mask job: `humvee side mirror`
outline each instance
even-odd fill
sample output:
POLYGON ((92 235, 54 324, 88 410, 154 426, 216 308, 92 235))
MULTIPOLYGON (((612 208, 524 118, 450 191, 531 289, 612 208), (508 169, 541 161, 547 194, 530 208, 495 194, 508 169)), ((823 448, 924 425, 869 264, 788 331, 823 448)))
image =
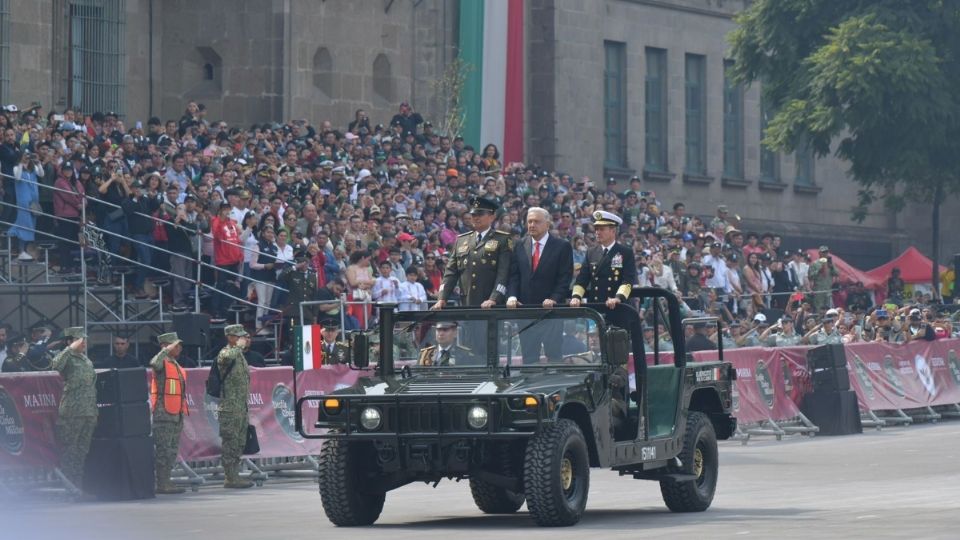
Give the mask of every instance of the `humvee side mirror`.
POLYGON ((362 332, 358 332, 351 335, 350 343, 351 353, 351 363, 355 368, 364 369, 369 366, 369 336, 362 332))
POLYGON ((607 329, 605 335, 607 355, 609 362, 614 365, 622 366, 627 364, 629 356, 629 333, 625 330, 620 328, 612 327, 607 329))

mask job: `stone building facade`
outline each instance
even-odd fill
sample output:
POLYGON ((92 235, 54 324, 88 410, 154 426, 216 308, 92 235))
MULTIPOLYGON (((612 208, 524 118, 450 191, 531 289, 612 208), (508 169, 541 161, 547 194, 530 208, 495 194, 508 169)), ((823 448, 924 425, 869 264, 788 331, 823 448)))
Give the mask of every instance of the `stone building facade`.
MULTIPOLYGON (((708 215, 722 202, 744 218, 744 229, 783 233, 789 247, 807 247, 827 243, 859 265, 870 268, 911 244, 930 254, 929 209, 912 207, 894 216, 877 207, 861 225, 850 221, 850 209, 856 203, 857 186, 847 177, 845 164, 831 157, 819 159, 768 153, 760 145, 763 118, 759 87, 735 88, 725 81, 726 35, 734 26, 733 15, 750 0, 525 0, 526 89, 525 160, 602 182, 608 176, 625 179, 637 173, 665 205, 682 200, 691 212, 708 215)), ((189 99, 206 104, 210 118, 245 124, 294 118, 345 123, 361 107, 376 121, 386 121, 405 99, 428 118, 440 105, 431 84, 457 52, 460 0, 0 0, 0 102, 25 105, 38 100, 49 110, 90 103, 119 111, 129 121, 179 117, 189 99)), ((955 199, 943 211, 945 232, 960 225, 955 199)), ((944 253, 960 252, 960 237, 945 233, 944 253)))

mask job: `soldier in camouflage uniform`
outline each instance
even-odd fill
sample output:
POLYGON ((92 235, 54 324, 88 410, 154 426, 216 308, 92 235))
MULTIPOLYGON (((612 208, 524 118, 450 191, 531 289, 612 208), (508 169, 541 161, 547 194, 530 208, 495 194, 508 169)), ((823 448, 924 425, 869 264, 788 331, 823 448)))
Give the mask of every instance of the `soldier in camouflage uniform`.
POLYGON ((836 309, 831 309, 826 312, 821 323, 805 336, 810 345, 839 344, 843 343, 842 336, 837 329, 836 324, 839 317, 839 313, 836 309))
POLYGON ((183 423, 183 416, 188 413, 185 395, 186 376, 177 360, 182 350, 182 343, 175 332, 158 335, 158 342, 162 348, 151 360, 149 365, 154 372, 154 381, 151 387, 151 399, 153 406, 153 429, 156 461, 155 466, 157 485, 156 494, 176 494, 183 493, 185 489, 175 486, 170 479, 171 470, 176 462, 183 423))
POLYGON ((82 327, 71 327, 63 330, 66 347, 55 356, 51 364, 52 369, 60 373, 64 381, 64 388, 56 426, 57 441, 61 449, 60 469, 66 478, 78 488, 82 488, 84 465, 96 424, 98 415, 96 398, 96 374, 92 363, 85 354, 86 346, 86 337, 82 327))
POLYGON ((835 279, 839 276, 839 272, 833 264, 828 247, 824 245, 819 248, 819 259, 811 265, 808 271, 808 277, 814 292, 813 298, 815 308, 819 311, 832 307, 832 290, 835 279))
POLYGON ((726 205, 722 204, 717 206, 717 215, 712 220, 710 224, 710 231, 720 231, 725 232, 727 228, 730 224, 727 218, 728 214, 728 209, 726 205))
POLYGON ((254 483, 239 477, 240 462, 245 444, 248 424, 248 414, 247 401, 249 393, 250 381, 249 369, 242 350, 249 335, 242 325, 236 324, 225 327, 227 344, 219 353, 215 365, 221 372, 223 394, 219 404, 219 431, 222 442, 222 462, 225 477, 224 488, 250 488, 254 483))

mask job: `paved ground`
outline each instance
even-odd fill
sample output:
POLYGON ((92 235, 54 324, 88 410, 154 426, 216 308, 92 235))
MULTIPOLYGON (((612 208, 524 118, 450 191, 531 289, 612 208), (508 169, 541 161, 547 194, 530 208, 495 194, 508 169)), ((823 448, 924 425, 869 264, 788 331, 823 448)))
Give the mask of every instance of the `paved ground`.
POLYGON ((315 484, 305 481, 273 483, 241 493, 213 487, 194 493, 141 502, 68 504, 31 500, 3 500, 0 506, 0 538, 93 540, 132 539, 319 539, 341 534, 353 539, 416 538, 462 536, 466 538, 558 538, 603 535, 603 539, 659 537, 695 538, 745 536, 762 537, 870 537, 959 538, 957 520, 960 509, 960 421, 940 424, 887 429, 850 437, 753 441, 746 447, 734 442, 721 443, 721 472, 718 493, 711 510, 698 514, 671 514, 663 505, 656 483, 620 478, 608 471, 593 470, 587 515, 576 528, 539 530, 524 512, 508 517, 487 517, 474 508, 467 485, 445 482, 435 489, 424 485, 408 486, 388 495, 384 513, 373 528, 335 530, 323 516, 315 484))

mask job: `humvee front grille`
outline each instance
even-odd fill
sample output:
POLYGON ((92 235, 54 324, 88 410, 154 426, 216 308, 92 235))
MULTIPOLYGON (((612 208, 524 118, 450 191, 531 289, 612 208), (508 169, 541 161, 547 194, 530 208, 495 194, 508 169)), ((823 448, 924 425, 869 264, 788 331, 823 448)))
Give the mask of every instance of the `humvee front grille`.
POLYGON ((442 382, 411 382, 403 393, 438 394, 442 394, 446 395, 453 394, 467 394, 473 392, 482 385, 472 381, 444 381, 442 382))

